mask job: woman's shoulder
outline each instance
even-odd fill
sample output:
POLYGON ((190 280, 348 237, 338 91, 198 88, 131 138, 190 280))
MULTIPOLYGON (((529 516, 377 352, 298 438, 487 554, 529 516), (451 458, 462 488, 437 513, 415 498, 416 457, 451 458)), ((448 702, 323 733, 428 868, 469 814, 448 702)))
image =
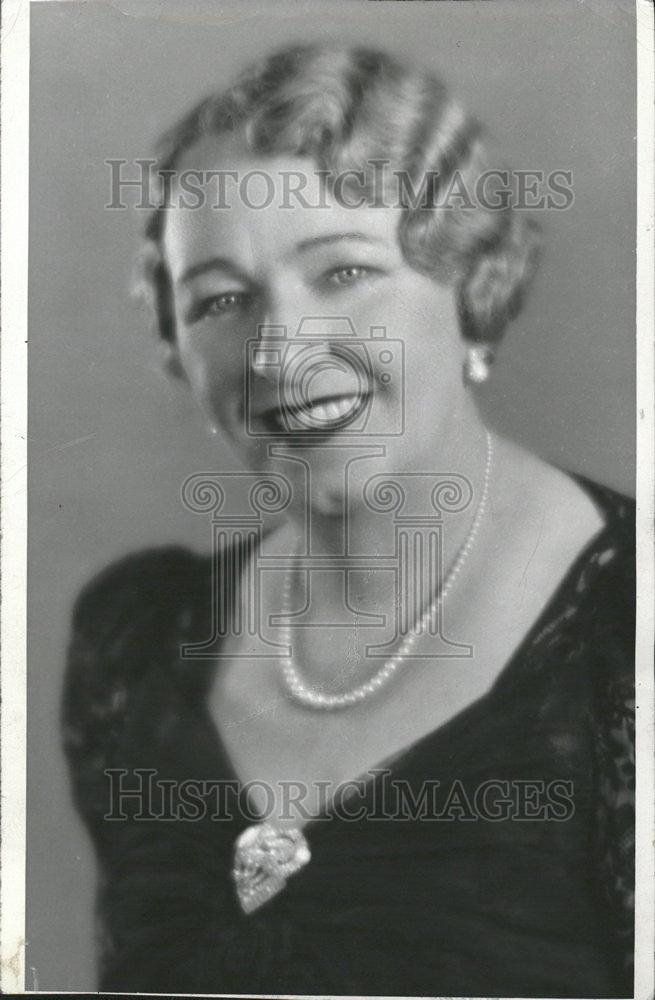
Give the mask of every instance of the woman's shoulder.
POLYGON ((575 480, 597 505, 603 514, 605 525, 580 572, 576 587, 583 591, 588 586, 587 602, 594 625, 592 714, 595 721, 594 740, 597 797, 594 848, 605 894, 611 909, 618 958, 627 976, 631 975, 633 952, 634 902, 635 721, 635 662, 636 568, 636 503, 632 498, 582 476, 573 476, 575 480))
POLYGON ((625 555, 634 554, 635 542, 635 530, 636 502, 632 497, 578 473, 568 472, 567 474, 599 509, 608 527, 615 533, 625 555))
POLYGON ((496 434, 494 438, 497 466, 504 493, 500 495, 500 505, 504 501, 511 520, 515 521, 517 515, 516 498, 521 497, 521 508, 531 514, 538 514, 541 521, 550 510, 562 530, 565 521, 584 518, 587 512, 595 512, 598 520, 623 534, 626 542, 634 541, 635 501, 629 496, 570 468, 552 461, 506 437, 496 434))
POLYGON ((72 771, 76 801, 84 817, 95 824, 107 809, 106 768, 125 765, 130 756, 151 754, 160 725, 178 719, 181 705, 203 692, 210 677, 211 661, 195 661, 191 671, 181 653, 182 643, 206 640, 210 610, 211 560, 182 547, 172 546, 142 550, 123 556, 98 572, 82 589, 74 605, 62 694, 61 715, 64 748, 72 771))
POLYGON ((599 508, 605 525, 590 545, 586 557, 582 561, 575 588, 587 596, 587 602, 593 614, 599 633, 609 644, 608 648, 613 650, 617 637, 622 639, 630 654, 633 648, 636 605, 636 532, 635 527, 636 505, 634 499, 580 475, 572 475, 573 479, 599 508))
POLYGON ((532 575, 528 579, 533 588, 539 583, 538 566, 545 566, 550 597, 536 626, 536 636, 547 635, 554 648, 570 640, 581 652, 603 647, 604 637, 612 636, 609 646, 625 648, 626 656, 611 656, 614 665, 626 658, 633 638, 635 591, 635 502, 630 498, 587 477, 556 466, 512 442, 501 440, 499 450, 504 492, 500 496, 498 521, 510 546, 517 537, 525 539, 513 568, 523 579, 528 568, 532 575))
POLYGON ((604 620, 609 629, 624 625, 629 629, 634 621, 636 542, 635 522, 636 506, 633 498, 577 472, 555 466, 531 456, 533 466, 527 471, 532 484, 525 502, 528 507, 532 495, 533 505, 539 515, 540 533, 544 524, 550 525, 552 539, 571 538, 574 556, 559 589, 559 595, 571 598, 580 612, 585 611, 579 620, 584 620, 590 615, 598 622, 604 620))
POLYGON ((209 559, 181 546, 163 546, 144 549, 121 556, 96 573, 81 589, 74 606, 73 621, 87 623, 101 633, 115 624, 123 624, 134 615, 144 611, 165 613, 182 600, 194 597, 201 589, 209 570, 209 559))
POLYGON ((133 685, 156 665, 161 674, 165 665, 178 658, 180 643, 194 640, 203 631, 210 607, 211 581, 210 560, 182 546, 166 546, 129 553, 115 560, 92 577, 82 588, 73 606, 64 689, 64 706, 106 696, 133 685))
MULTIPOLYGON (((573 483, 595 506, 600 515, 600 527, 595 531, 571 566, 552 603, 553 614, 546 630, 553 649, 563 656, 566 649, 573 658, 582 657, 589 665, 596 699, 601 705, 610 700, 630 701, 634 687, 634 654, 636 595, 635 501, 613 489, 576 474, 567 473, 573 483)), ((567 517, 567 510, 563 509, 560 516, 567 517)))
MULTIPOLYGON (((133 688, 148 675, 155 673, 161 679, 171 666, 179 667, 181 645, 206 640, 210 626, 212 602, 212 560, 181 546, 166 546, 136 551, 118 558, 93 576, 80 591, 73 608, 64 689, 64 704, 91 702, 95 699, 108 697, 111 691, 118 700, 118 692, 133 688)), ((196 669, 193 674, 198 679, 204 672, 196 669)))
MULTIPOLYGON (((535 466, 535 478, 542 475, 542 500, 537 497, 536 508, 549 527, 538 535, 549 551, 556 552, 560 537, 572 537, 573 545, 568 548, 567 568, 534 626, 528 648, 530 661, 546 671, 551 665, 584 664, 596 698, 603 702, 608 697, 629 698, 634 686, 634 638, 636 603, 635 538, 635 502, 631 498, 586 477, 542 463, 535 466), (575 526, 582 523, 581 533, 575 526)), ((561 678, 566 686, 567 669, 557 669, 553 675, 561 678)), ((531 480, 530 499, 536 494, 531 480)))

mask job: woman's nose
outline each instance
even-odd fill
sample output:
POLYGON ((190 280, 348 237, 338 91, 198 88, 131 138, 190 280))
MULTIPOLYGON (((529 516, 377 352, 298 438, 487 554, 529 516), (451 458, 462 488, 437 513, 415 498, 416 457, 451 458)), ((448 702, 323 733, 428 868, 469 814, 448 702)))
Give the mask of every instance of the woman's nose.
POLYGON ((271 337, 283 338, 292 343, 294 339, 310 337, 326 341, 344 336, 343 324, 350 321, 342 316, 335 316, 334 310, 325 310, 326 304, 311 286, 296 274, 285 269, 264 285, 260 301, 258 334, 262 340, 271 337))
POLYGON ((311 312, 311 302, 297 292, 289 291, 285 292, 269 293, 260 313, 257 334, 262 341, 269 339, 293 339, 307 312, 311 312))
POLYGON ((316 305, 304 300, 298 289, 291 292, 271 293, 257 323, 255 342, 250 346, 250 363, 252 371, 258 376, 271 381, 278 379, 284 358, 294 353, 298 335, 302 332, 306 317, 311 314, 316 305))
POLYGON ((250 346, 250 362, 251 370, 259 377, 275 382, 279 379, 282 357, 287 348, 288 340, 286 327, 281 324, 261 323, 257 329, 257 336, 250 346))

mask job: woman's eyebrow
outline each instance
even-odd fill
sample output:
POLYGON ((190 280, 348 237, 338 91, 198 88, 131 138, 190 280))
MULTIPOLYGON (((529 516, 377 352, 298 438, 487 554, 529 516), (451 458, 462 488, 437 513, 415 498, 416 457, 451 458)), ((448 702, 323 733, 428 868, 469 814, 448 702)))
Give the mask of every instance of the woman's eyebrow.
MULTIPOLYGON (((212 270, 220 270, 225 271, 242 280, 247 280, 247 276, 237 264, 229 258, 223 257, 214 257, 189 266, 182 273, 175 283, 179 286, 187 284, 195 278, 212 270)), ((370 234, 354 231, 348 231, 321 235, 304 239, 294 247, 293 253, 302 253, 319 246, 345 241, 372 243, 381 245, 385 243, 385 239, 370 234)))
POLYGON ((208 271, 219 270, 227 272, 240 280, 246 280, 246 277, 241 268, 228 258, 222 257, 214 257, 191 265, 184 270, 176 282, 177 286, 187 284, 195 278, 208 272, 208 271))
POLYGON ((326 245, 343 241, 354 241, 381 244, 387 242, 382 238, 374 235, 356 231, 348 231, 321 235, 309 238, 298 243, 294 249, 295 253, 301 253, 317 246, 326 245))

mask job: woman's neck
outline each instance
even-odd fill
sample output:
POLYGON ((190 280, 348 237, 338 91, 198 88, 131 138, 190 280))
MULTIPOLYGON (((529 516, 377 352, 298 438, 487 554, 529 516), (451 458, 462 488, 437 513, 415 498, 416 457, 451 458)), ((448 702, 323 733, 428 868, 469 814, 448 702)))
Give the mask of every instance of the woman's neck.
POLYGON ((479 419, 467 426, 466 433, 426 448, 421 461, 413 463, 412 469, 393 469, 385 466, 384 458, 379 463, 374 460, 353 464, 348 488, 344 495, 331 496, 328 504, 306 503, 291 516, 291 530, 296 538, 306 537, 308 551, 341 558, 344 553, 376 556, 388 548, 390 522, 422 518, 442 521, 445 547, 454 552, 458 547, 460 538, 472 516, 483 485, 487 460, 487 430, 479 419))
POLYGON ((301 556, 307 564, 315 561, 325 567, 320 576, 320 602, 337 607, 344 603, 344 583, 347 578, 351 598, 356 594, 358 607, 390 611, 389 575, 398 570, 400 535, 424 550, 432 544, 438 556, 431 573, 429 592, 434 595, 469 537, 489 470, 491 439, 481 421, 469 425, 465 439, 450 439, 435 458, 426 458, 423 467, 397 473, 385 469, 376 474, 372 465, 362 470, 359 481, 344 499, 342 507, 327 514, 319 509, 304 510, 289 519, 276 543, 277 551, 290 553, 290 562, 301 556))

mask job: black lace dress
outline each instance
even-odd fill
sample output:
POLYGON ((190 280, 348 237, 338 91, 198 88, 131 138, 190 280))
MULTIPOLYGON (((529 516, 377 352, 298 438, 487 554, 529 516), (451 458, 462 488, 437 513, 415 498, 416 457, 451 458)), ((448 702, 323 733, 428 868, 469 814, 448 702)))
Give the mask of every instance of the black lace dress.
POLYGON ((77 600, 63 703, 65 742, 77 803, 97 852, 100 988, 107 991, 562 997, 623 997, 632 995, 633 748, 634 505, 610 491, 585 484, 605 513, 606 525, 578 559, 488 695, 413 746, 366 784, 362 818, 349 821, 340 810, 325 813, 305 829, 313 858, 274 899, 247 917, 238 907, 231 875, 233 840, 251 820, 220 800, 215 786, 239 788, 206 705, 214 664, 180 659, 179 644, 207 639, 211 587, 209 561, 179 547, 148 551, 122 560, 95 579, 77 600), (439 781, 437 811, 402 819, 379 801, 384 781, 420 803, 427 782, 439 781), (473 807, 477 789, 491 782, 494 789, 524 796, 522 812, 495 818, 473 807), (111 788, 147 788, 149 770, 156 820, 139 818, 144 795, 111 802, 111 788), (166 779, 174 789, 187 788, 184 815, 163 800, 166 779), (531 812, 542 788, 552 807, 531 812))

